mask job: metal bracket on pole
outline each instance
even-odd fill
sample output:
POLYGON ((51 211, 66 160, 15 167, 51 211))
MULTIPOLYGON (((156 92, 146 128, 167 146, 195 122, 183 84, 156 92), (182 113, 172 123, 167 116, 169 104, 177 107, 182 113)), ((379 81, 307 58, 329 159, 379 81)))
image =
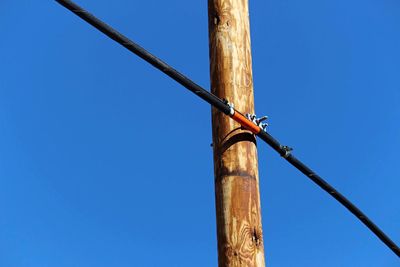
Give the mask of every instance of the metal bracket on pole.
POLYGON ((264 131, 266 131, 266 128, 269 126, 268 123, 264 122, 263 124, 263 121, 266 121, 268 118, 268 116, 265 116, 258 118, 257 117, 255 114, 248 114, 250 113, 246 114, 247 119, 248 119, 258 126, 264 131))

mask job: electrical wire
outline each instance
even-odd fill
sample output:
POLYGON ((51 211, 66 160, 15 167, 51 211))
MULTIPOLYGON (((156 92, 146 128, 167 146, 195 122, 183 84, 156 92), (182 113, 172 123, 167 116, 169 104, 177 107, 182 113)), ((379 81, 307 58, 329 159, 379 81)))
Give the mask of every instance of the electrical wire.
POLYGON ((73 2, 68 0, 55 0, 60 4, 71 11, 103 33, 164 73, 207 102, 220 111, 229 116, 236 121, 244 128, 250 131, 270 146, 292 165, 339 202, 354 215, 368 228, 390 249, 400 258, 400 248, 372 221, 358 208, 332 186, 293 155, 290 148, 282 145, 268 133, 263 128, 260 124, 243 115, 238 111, 228 102, 219 98, 206 90, 152 54, 85 10, 73 2))

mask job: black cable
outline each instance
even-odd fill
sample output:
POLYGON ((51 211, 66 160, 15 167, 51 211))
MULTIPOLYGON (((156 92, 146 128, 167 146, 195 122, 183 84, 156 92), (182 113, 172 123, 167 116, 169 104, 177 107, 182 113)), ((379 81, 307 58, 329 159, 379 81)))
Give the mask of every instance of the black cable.
POLYGON ((265 131, 261 131, 257 136, 259 137, 267 143, 284 158, 292 165, 300 171, 321 188, 329 194, 339 202, 345 207, 354 215, 367 227, 389 248, 400 258, 400 248, 370 219, 358 208, 350 201, 327 182, 303 163, 290 153, 290 149, 282 145, 265 131))
POLYGON ((117 31, 88 12, 76 4, 71 1, 65 0, 55 0, 59 3, 93 26, 100 31, 135 54, 155 67, 179 83, 222 112, 228 115, 230 112, 230 107, 222 100, 201 87, 163 61, 153 55, 137 44, 133 42, 125 36, 117 31))
MULTIPOLYGON (((59 3, 96 28, 106 35, 166 74, 173 79, 220 111, 227 115, 231 115, 231 108, 227 103, 195 83, 188 78, 135 43, 85 10, 69 0, 55 0, 59 3)), ((262 130, 256 135, 269 145, 283 157, 292 165, 304 174, 322 189, 328 193, 345 207, 361 221, 366 226, 389 248, 400 258, 400 248, 376 225, 359 209, 333 187, 295 157, 291 154, 291 150, 288 146, 283 146, 267 132, 262 130)))

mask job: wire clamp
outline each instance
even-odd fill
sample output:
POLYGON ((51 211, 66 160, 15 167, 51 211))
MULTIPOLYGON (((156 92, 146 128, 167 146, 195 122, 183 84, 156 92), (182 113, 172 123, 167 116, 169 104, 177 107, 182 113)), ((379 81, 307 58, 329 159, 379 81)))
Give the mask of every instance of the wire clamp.
POLYGON ((268 118, 268 116, 265 116, 258 118, 257 117, 255 114, 248 114, 250 113, 246 114, 247 119, 248 119, 258 126, 264 131, 266 131, 266 128, 270 125, 266 122, 263 121, 266 121, 268 118))
POLYGON ((229 106, 230 110, 230 116, 233 116, 235 112, 234 108, 234 104, 229 102, 228 100, 224 99, 223 98, 223 102, 227 105, 229 106))
POLYGON ((287 158, 291 155, 291 153, 293 150, 294 149, 288 146, 281 146, 281 150, 282 149, 284 153, 281 156, 286 159, 287 158))

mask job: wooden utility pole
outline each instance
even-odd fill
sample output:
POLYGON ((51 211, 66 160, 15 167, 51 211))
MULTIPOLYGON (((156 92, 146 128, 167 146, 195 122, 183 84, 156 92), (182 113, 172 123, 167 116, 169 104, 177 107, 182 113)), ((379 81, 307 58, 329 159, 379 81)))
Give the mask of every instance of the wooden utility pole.
MULTIPOLYGON (((240 125, 216 110, 212 108, 212 116, 215 184, 219 266, 265 266, 260 202, 256 139, 250 132, 240 129, 240 125)), ((248 0, 208 0, 211 89, 218 97, 223 98, 234 104, 236 109, 245 113, 254 113, 254 106, 252 68, 248 6, 248 0)))

